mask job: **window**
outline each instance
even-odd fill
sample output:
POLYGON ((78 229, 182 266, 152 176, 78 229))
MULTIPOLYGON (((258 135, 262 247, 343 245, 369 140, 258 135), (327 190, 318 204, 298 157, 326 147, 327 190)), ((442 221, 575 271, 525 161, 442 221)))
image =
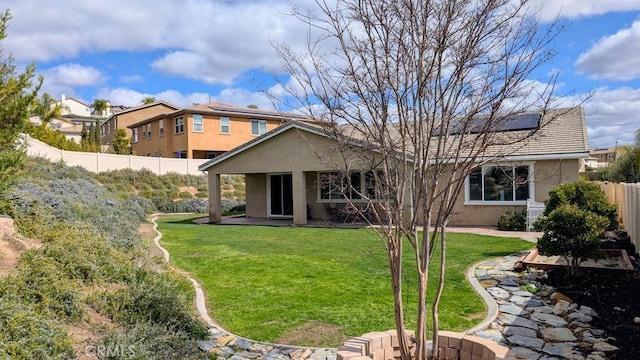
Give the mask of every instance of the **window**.
POLYGON ((261 135, 265 133, 266 133, 266 127, 267 123, 266 120, 251 120, 251 135, 261 135))
MULTIPOLYGON (((230 122, 229 117, 221 117, 220 120, 220 133, 225 134, 229 134, 230 132, 230 122)), ((252 125, 252 134, 253 132, 253 123, 252 125)))
POLYGON ((143 138, 144 139, 146 135, 146 124, 144 124, 142 125, 141 138, 143 138))
POLYGON ((176 158, 187 158, 187 153, 188 152, 179 150, 174 154, 176 154, 176 158))
POLYGON ((506 202, 513 203, 524 203, 533 196, 533 181, 531 181, 533 173, 533 165, 494 165, 478 167, 472 171, 467 180, 467 185, 466 198, 467 202, 477 202, 502 204, 506 202))
POLYGON ((132 131, 132 141, 133 143, 137 143, 138 141, 138 128, 133 128, 132 131))
POLYGON ((113 119, 113 129, 116 130, 117 126, 117 119, 113 119))
POLYGON ((61 129, 61 124, 59 123, 55 123, 51 124, 52 129, 61 129))
POLYGON ((193 132, 203 132, 203 116, 198 114, 194 114, 193 117, 193 132))
POLYGON ((159 122, 159 136, 164 136, 164 119, 160 119, 159 122))
POLYGON ((151 138, 152 133, 151 128, 152 130, 152 124, 150 123, 148 124, 147 125, 147 139, 150 140, 151 138))
POLYGON ((180 116, 175 118, 175 134, 182 134, 184 131, 184 120, 183 116, 180 116))
POLYGON ((373 171, 369 171, 364 173, 359 171, 350 172, 348 177, 338 172, 323 172, 318 174, 318 199, 321 201, 326 201, 341 202, 346 201, 345 197, 351 200, 363 200, 362 194, 369 199, 376 199, 381 198, 380 194, 380 189, 384 187, 382 171, 377 171, 375 176, 373 171), (376 180, 379 181, 378 186, 376 186, 376 180))

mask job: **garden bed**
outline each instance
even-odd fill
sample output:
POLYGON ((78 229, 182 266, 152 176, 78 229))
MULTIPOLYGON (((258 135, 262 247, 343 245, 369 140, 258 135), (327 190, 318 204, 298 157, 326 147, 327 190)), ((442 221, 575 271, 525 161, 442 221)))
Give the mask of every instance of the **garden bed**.
MULTIPOLYGON (((584 269, 595 269, 605 271, 630 271, 635 269, 626 251, 621 249, 608 249, 603 251, 603 257, 599 259, 588 259, 579 264, 579 268, 584 269)), ((567 260, 560 256, 547 256, 539 254, 538 250, 536 247, 527 254, 522 261, 523 268, 531 267, 544 270, 559 269, 567 266, 567 260)))

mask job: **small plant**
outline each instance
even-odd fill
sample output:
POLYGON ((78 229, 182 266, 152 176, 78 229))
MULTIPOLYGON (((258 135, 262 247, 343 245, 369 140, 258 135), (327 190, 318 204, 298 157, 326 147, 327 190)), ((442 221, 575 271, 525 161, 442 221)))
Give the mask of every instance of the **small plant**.
POLYGON ((519 211, 514 209, 509 209, 499 218, 497 226, 498 230, 509 231, 526 231, 526 210, 519 211))
POLYGON ((519 288, 524 291, 526 291, 530 293, 535 294, 538 292, 538 288, 533 284, 528 284, 524 285, 520 285, 519 288))
POLYGON ((576 181, 578 182, 560 184, 552 189, 549 194, 549 199, 545 201, 545 211, 543 215, 547 216, 556 209, 565 204, 575 205, 581 209, 603 217, 607 220, 604 230, 615 230, 618 226, 616 206, 608 202, 606 195, 602 189, 595 183, 583 180, 576 181))
POLYGON ((547 215, 540 218, 538 222, 544 233, 539 239, 537 245, 540 253, 547 255, 561 255, 567 262, 569 276, 574 276, 577 272, 579 264, 585 259, 591 257, 599 257, 600 240, 599 236, 604 230, 608 223, 608 218, 580 208, 576 205, 568 204, 562 204, 547 215))

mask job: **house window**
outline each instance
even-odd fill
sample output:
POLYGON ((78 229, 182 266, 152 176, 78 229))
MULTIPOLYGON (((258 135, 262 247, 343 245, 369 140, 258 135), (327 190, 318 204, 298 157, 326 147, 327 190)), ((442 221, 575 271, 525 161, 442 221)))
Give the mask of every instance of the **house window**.
POLYGON ((160 119, 159 122, 159 136, 164 136, 164 119, 160 119))
POLYGON ((187 153, 188 152, 179 150, 174 154, 176 154, 176 158, 187 158, 187 153))
POLYGON ((113 122, 113 129, 116 130, 117 126, 117 119, 114 119, 113 122))
POLYGON ((143 138, 144 139, 146 135, 146 125, 142 125, 141 138, 143 138))
POLYGON ((152 133, 151 128, 152 130, 151 123, 150 123, 148 124, 147 125, 147 139, 150 140, 151 138, 152 133))
POLYGON ((184 131, 184 120, 183 116, 180 116, 175 118, 175 134, 182 134, 184 131))
MULTIPOLYGON (((230 122, 229 117, 221 117, 220 120, 220 133, 225 134, 229 134, 230 132, 230 122)), ((252 126, 253 128, 253 123, 252 126)))
POLYGON ((133 143, 137 143, 138 141, 138 128, 133 128, 132 131, 132 141, 133 143))
POLYGON ((492 165, 475 168, 467 178, 466 201, 469 203, 500 204, 508 203, 519 204, 525 204, 527 199, 532 198, 534 191, 532 178, 533 174, 533 165, 492 165))
POLYGON ((193 117, 193 132, 203 132, 203 116, 198 114, 194 114, 193 117))
POLYGON ((266 133, 266 127, 267 123, 266 120, 251 120, 251 135, 261 135, 265 133, 266 133))
POLYGON ((61 129, 61 124, 57 123, 55 123, 51 125, 52 129, 61 129))
POLYGON ((347 199, 355 201, 363 200, 363 194, 369 200, 374 200, 380 198, 379 193, 383 187, 383 176, 381 171, 377 171, 377 176, 374 175, 373 171, 364 172, 354 171, 346 175, 339 172, 322 172, 318 173, 318 198, 320 201, 343 202, 347 199), (380 186, 376 186, 377 182, 380 186))

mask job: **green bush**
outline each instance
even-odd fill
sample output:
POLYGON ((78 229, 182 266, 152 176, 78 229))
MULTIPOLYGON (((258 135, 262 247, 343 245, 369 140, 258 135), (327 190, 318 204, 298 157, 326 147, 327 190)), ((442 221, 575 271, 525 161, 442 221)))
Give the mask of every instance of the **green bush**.
POLYGON ((587 210, 582 209, 573 204, 561 204, 547 215, 540 218, 538 223, 545 233, 538 239, 537 246, 541 254, 548 255, 560 255, 566 259, 570 274, 575 274, 580 263, 586 258, 599 256, 600 241, 599 236, 604 230, 608 223, 608 219, 587 210))
POLYGON ((497 225, 498 230, 509 231, 526 231, 526 210, 519 211, 515 209, 508 209, 499 219, 497 225))
MULTIPOLYGON (((0 297, 0 359, 24 360, 49 359, 66 359, 75 358, 71 340, 64 328, 63 323, 55 319, 42 314, 26 303, 17 301, 9 301, 5 297, 0 297)), ((0 278, 0 288, 4 287, 0 278)))
MULTIPOLYGON (((548 216, 551 212, 565 204, 575 205, 583 210, 591 212, 599 216, 603 216, 607 219, 606 230, 615 230, 618 226, 616 207, 608 202, 606 195, 602 189, 595 183, 582 180, 576 182, 560 184, 552 189, 549 194, 549 199, 545 201, 545 209, 544 216, 548 216)), ((537 223, 535 228, 540 228, 537 223)))

